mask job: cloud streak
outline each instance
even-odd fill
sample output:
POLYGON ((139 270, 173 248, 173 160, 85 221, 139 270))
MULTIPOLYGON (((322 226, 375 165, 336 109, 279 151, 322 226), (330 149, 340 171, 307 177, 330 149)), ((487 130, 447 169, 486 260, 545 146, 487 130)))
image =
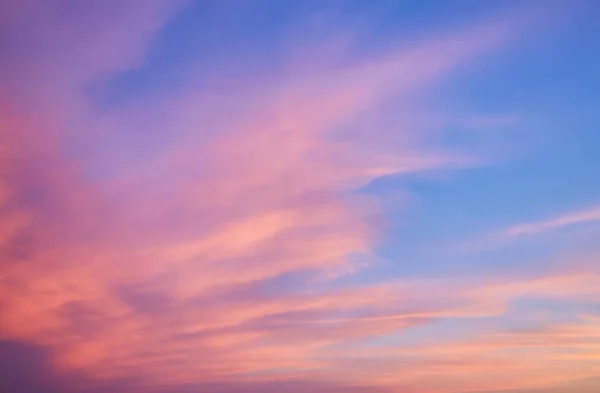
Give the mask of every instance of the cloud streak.
POLYGON ((506 229, 502 234, 506 237, 515 237, 537 235, 560 230, 579 225, 596 223, 596 222, 600 221, 600 206, 592 206, 592 207, 585 209, 568 213, 551 219, 534 222, 519 224, 506 229))

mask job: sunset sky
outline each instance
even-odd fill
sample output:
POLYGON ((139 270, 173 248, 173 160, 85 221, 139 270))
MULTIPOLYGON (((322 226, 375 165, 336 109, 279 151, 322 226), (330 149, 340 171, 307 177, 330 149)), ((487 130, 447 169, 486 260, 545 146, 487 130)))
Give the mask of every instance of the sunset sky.
POLYGON ((0 0, 0 392, 14 393, 599 393, 600 385, 600 0, 0 0))

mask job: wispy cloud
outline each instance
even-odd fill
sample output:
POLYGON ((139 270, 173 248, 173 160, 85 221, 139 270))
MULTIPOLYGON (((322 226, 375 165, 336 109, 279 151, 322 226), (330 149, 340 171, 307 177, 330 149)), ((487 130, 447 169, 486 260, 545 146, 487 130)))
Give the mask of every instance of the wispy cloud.
POLYGON ((462 242, 456 247, 452 247, 455 251, 471 253, 513 246, 516 244, 528 244, 520 241, 527 241, 545 238, 543 236, 574 233, 583 227, 588 226, 592 227, 600 222, 600 207, 593 205, 593 206, 580 210, 570 212, 557 216, 537 221, 524 222, 515 224, 498 230, 493 230, 481 236, 462 242))
POLYGON ((567 213, 563 215, 546 220, 519 224, 508 228, 502 232, 503 237, 508 237, 508 238, 541 234, 549 232, 556 231, 583 224, 590 224, 600 221, 600 206, 592 206, 592 207, 585 209, 567 213))
MULTIPOLYGON (((224 100, 215 86, 153 97, 134 108, 100 109, 89 95, 89 87, 142 64, 153 39, 184 3, 155 1, 97 2, 71 9, 58 2, 24 8, 12 1, 14 16, 26 24, 40 23, 26 38, 22 53, 12 53, 9 70, 1 75, 0 154, 0 286, 2 339, 27 341, 50 349, 52 366, 63 373, 77 372, 101 386, 108 381, 134 380, 136 389, 205 387, 223 391, 243 385, 247 391, 299 385, 299 377, 317 389, 345 392, 362 385, 383 392, 401 387, 414 392, 449 391, 480 385, 468 380, 473 370, 488 373, 508 361, 479 357, 472 361, 436 358, 403 360, 407 375, 400 375, 395 355, 361 365, 342 353, 360 350, 372 340, 415 329, 441 319, 472 319, 502 315, 513 300, 532 293, 571 295, 570 286, 591 290, 591 276, 505 283, 455 288, 444 282, 448 295, 423 290, 428 284, 399 281, 349 285, 335 280, 358 271, 378 241, 380 228, 370 223, 379 206, 352 192, 382 175, 446 170, 478 164, 471 151, 453 151, 435 147, 419 129, 397 129, 383 121, 378 128, 353 127, 361 117, 382 110, 390 117, 396 109, 415 105, 460 66, 507 43, 512 33, 512 20, 494 20, 398 48, 305 71, 303 66, 289 60, 286 76, 250 75, 246 77, 273 81, 266 87, 240 86, 240 94, 224 100), (155 148, 144 138, 132 139, 131 133, 138 130, 140 110, 147 118, 141 122, 163 137, 164 144, 142 159, 122 148, 129 143, 143 151, 155 148), (458 372, 461 376, 445 389, 426 381, 432 374, 450 383, 458 372), (376 133, 397 133, 400 144, 381 143, 376 133), (129 158, 109 166, 120 153, 129 158), (387 111, 389 101, 398 104, 387 111)), ((16 24, 9 31, 30 31, 16 24)), ((372 357, 380 352, 365 350, 372 357)))

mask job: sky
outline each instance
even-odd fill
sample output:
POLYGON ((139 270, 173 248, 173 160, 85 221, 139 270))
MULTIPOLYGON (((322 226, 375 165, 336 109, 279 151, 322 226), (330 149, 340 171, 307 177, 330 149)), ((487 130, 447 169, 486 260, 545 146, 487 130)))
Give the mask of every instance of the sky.
POLYGON ((600 123, 600 24, 600 3, 594 0, 78 0, 2 0, 0 8, 0 391, 8 393, 588 393, 600 392, 600 123))

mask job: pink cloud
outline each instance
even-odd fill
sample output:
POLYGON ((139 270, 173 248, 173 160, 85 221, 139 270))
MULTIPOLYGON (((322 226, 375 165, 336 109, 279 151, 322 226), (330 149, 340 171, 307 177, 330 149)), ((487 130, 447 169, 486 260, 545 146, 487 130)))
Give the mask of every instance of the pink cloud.
POLYGON ((460 250, 467 251, 479 250, 502 247, 510 245, 517 241, 535 239, 539 237, 563 233, 576 233, 577 230, 587 226, 595 230, 595 226, 600 222, 600 208, 597 204, 586 208, 573 211, 547 218, 526 222, 518 223, 492 232, 475 240, 477 241, 470 240, 456 247, 460 250))
MULTIPOLYGON (((476 362, 432 358, 419 363, 405 376, 398 376, 392 356, 381 369, 353 367, 336 355, 335 348, 356 346, 370 339, 398 333, 443 317, 472 318, 502 314, 515 287, 488 286, 484 295, 465 290, 442 301, 435 297, 416 302, 412 286, 399 283, 338 287, 330 279, 360 269, 349 256, 369 254, 379 235, 367 219, 378 211, 373 202, 350 196, 351 191, 382 175, 446 169, 474 164, 469 155, 435 150, 413 130, 399 130, 411 144, 390 147, 375 144, 370 150, 336 137, 350 123, 392 97, 404 101, 426 94, 432 86, 462 63, 505 42, 510 23, 490 23, 337 69, 293 76, 269 91, 247 91, 240 105, 250 107, 209 138, 197 131, 204 125, 188 111, 208 99, 200 93, 189 93, 173 103, 160 101, 169 131, 179 136, 149 160, 143 170, 122 165, 103 181, 89 177, 88 170, 112 160, 111 148, 99 149, 93 157, 73 157, 65 153, 75 124, 90 132, 136 116, 128 111, 101 117, 85 94, 85 88, 109 75, 140 65, 153 36, 177 8, 178 2, 125 2, 109 7, 103 2, 91 2, 93 18, 60 8, 60 3, 30 7, 16 14, 42 22, 27 42, 28 56, 14 60, 4 98, 14 106, 0 117, 2 146, 12 154, 2 157, 0 192, 0 241, 3 262, 0 268, 0 295, 4 317, 0 322, 2 338, 25 340, 51 348, 53 364, 61 371, 79 372, 98 381, 132 377, 142 381, 141 386, 231 382, 263 383, 305 377, 314 380, 333 380, 337 386, 370 385, 414 387, 414 391, 440 390, 423 382, 433 374, 450 382, 458 372, 464 380, 471 371, 492 372, 506 361, 479 357, 476 362), (300 291, 275 282, 279 277, 307 275, 300 291)), ((574 283, 557 278, 556 282, 536 286, 543 294, 574 283)), ((359 130, 368 141, 372 129, 359 130)))
POLYGON ((596 206, 589 207, 590 208, 568 213, 551 219, 534 222, 519 224, 509 228, 504 231, 503 235, 507 237, 517 237, 521 236, 542 234, 548 232, 564 229, 576 225, 594 223, 600 221, 600 207, 596 206))

